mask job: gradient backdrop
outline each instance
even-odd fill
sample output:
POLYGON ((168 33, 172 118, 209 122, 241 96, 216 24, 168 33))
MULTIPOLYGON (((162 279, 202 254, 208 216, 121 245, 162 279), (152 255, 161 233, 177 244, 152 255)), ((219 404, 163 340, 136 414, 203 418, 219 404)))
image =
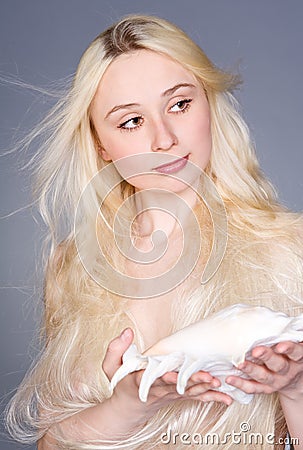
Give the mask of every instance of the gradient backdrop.
MULTIPOLYGON (((303 2, 299 0, 185 0, 128 0, 2 0, 0 8, 0 79, 12 76, 43 88, 74 72, 81 54, 93 38, 106 27, 123 15, 130 13, 143 13, 159 15, 172 21, 183 28, 206 52, 219 67, 241 71, 244 83, 237 95, 252 132, 262 166, 276 187, 283 202, 294 210, 303 210, 302 182, 303 154, 302 147, 303 109, 303 57, 302 53, 303 35, 303 2)), ((0 157, 1 206, 0 215, 1 258, 0 361, 0 395, 2 408, 13 390, 21 380, 35 353, 34 337, 39 313, 35 310, 40 301, 42 278, 36 263, 43 228, 35 210, 27 206, 31 203, 28 171, 19 172, 18 167, 25 159, 16 154, 0 157), (2 218, 19 209, 14 215, 2 218)), ((0 82, 1 153, 5 152, 12 143, 15 135, 19 135, 42 116, 51 103, 46 97, 32 91, 0 82)), ((23 448, 20 444, 10 443, 5 435, 0 435, 0 450, 11 450, 23 448)), ((25 158, 35 152, 33 148, 25 158)))

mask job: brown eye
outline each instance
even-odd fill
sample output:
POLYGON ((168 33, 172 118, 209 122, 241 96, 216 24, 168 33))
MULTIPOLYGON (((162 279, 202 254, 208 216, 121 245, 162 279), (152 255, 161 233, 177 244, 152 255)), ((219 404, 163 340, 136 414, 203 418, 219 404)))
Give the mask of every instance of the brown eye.
POLYGON ((190 106, 190 104, 192 101, 192 99, 183 99, 185 100, 181 100, 174 104, 170 109, 170 111, 178 113, 179 112, 183 112, 187 110, 190 106))
POLYGON ((139 127, 143 124, 143 118, 140 116, 136 116, 124 122, 118 126, 118 128, 127 130, 131 130, 135 129, 139 127))

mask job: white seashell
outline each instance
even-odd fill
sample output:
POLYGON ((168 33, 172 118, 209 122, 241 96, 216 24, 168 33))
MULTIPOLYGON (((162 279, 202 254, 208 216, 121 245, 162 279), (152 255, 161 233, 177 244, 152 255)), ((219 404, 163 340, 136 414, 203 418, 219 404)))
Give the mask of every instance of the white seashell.
POLYGON ((114 389, 118 382, 131 372, 144 369, 139 389, 139 397, 142 402, 146 402, 150 387, 156 379, 169 371, 178 371, 177 392, 182 395, 192 374, 200 370, 206 371, 219 378, 222 384, 217 390, 228 394, 233 398, 241 403, 249 403, 253 396, 225 383, 225 377, 231 374, 245 376, 236 366, 244 361, 245 357, 249 357, 250 350, 260 344, 270 346, 282 341, 288 340, 298 342, 303 341, 303 314, 296 317, 290 317, 281 312, 277 312, 262 306, 254 307, 242 304, 237 304, 226 308, 205 319, 190 325, 161 340, 141 354, 138 351, 136 345, 132 344, 123 355, 123 364, 116 372, 111 381, 111 388, 114 389))

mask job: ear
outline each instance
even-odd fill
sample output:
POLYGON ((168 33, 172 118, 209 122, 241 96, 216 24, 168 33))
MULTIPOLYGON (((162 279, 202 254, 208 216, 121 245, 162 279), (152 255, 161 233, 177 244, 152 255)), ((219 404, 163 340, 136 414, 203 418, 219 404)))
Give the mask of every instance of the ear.
POLYGON ((102 146, 100 140, 93 123, 91 119, 90 121, 90 126, 92 134, 93 139, 95 144, 96 150, 101 157, 104 161, 111 161, 111 157, 110 156, 107 152, 102 146))
POLYGON ((111 158, 107 151, 99 144, 98 147, 98 152, 101 157, 104 161, 111 161, 111 158))
POLYGON ((98 146, 98 152, 101 157, 104 161, 110 161, 112 160, 110 156, 104 148, 100 146, 99 148, 98 146))

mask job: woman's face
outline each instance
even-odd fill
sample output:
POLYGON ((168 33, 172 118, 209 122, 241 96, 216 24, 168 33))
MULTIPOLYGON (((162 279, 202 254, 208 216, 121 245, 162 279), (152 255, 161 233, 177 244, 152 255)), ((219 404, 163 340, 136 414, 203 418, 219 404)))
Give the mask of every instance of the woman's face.
POLYGON ((177 192, 188 187, 176 177, 191 166, 187 161, 191 162, 203 170, 208 164, 211 152, 210 114, 208 101, 203 89, 191 73, 178 63, 160 53, 144 50, 138 51, 122 55, 113 61, 107 69, 101 81, 91 106, 91 117, 101 144, 99 151, 104 160, 114 162, 118 170, 125 179, 125 173, 137 174, 127 180, 138 190, 157 187, 177 192), (127 171, 123 171, 120 159, 128 156, 133 156, 122 161, 127 171))

